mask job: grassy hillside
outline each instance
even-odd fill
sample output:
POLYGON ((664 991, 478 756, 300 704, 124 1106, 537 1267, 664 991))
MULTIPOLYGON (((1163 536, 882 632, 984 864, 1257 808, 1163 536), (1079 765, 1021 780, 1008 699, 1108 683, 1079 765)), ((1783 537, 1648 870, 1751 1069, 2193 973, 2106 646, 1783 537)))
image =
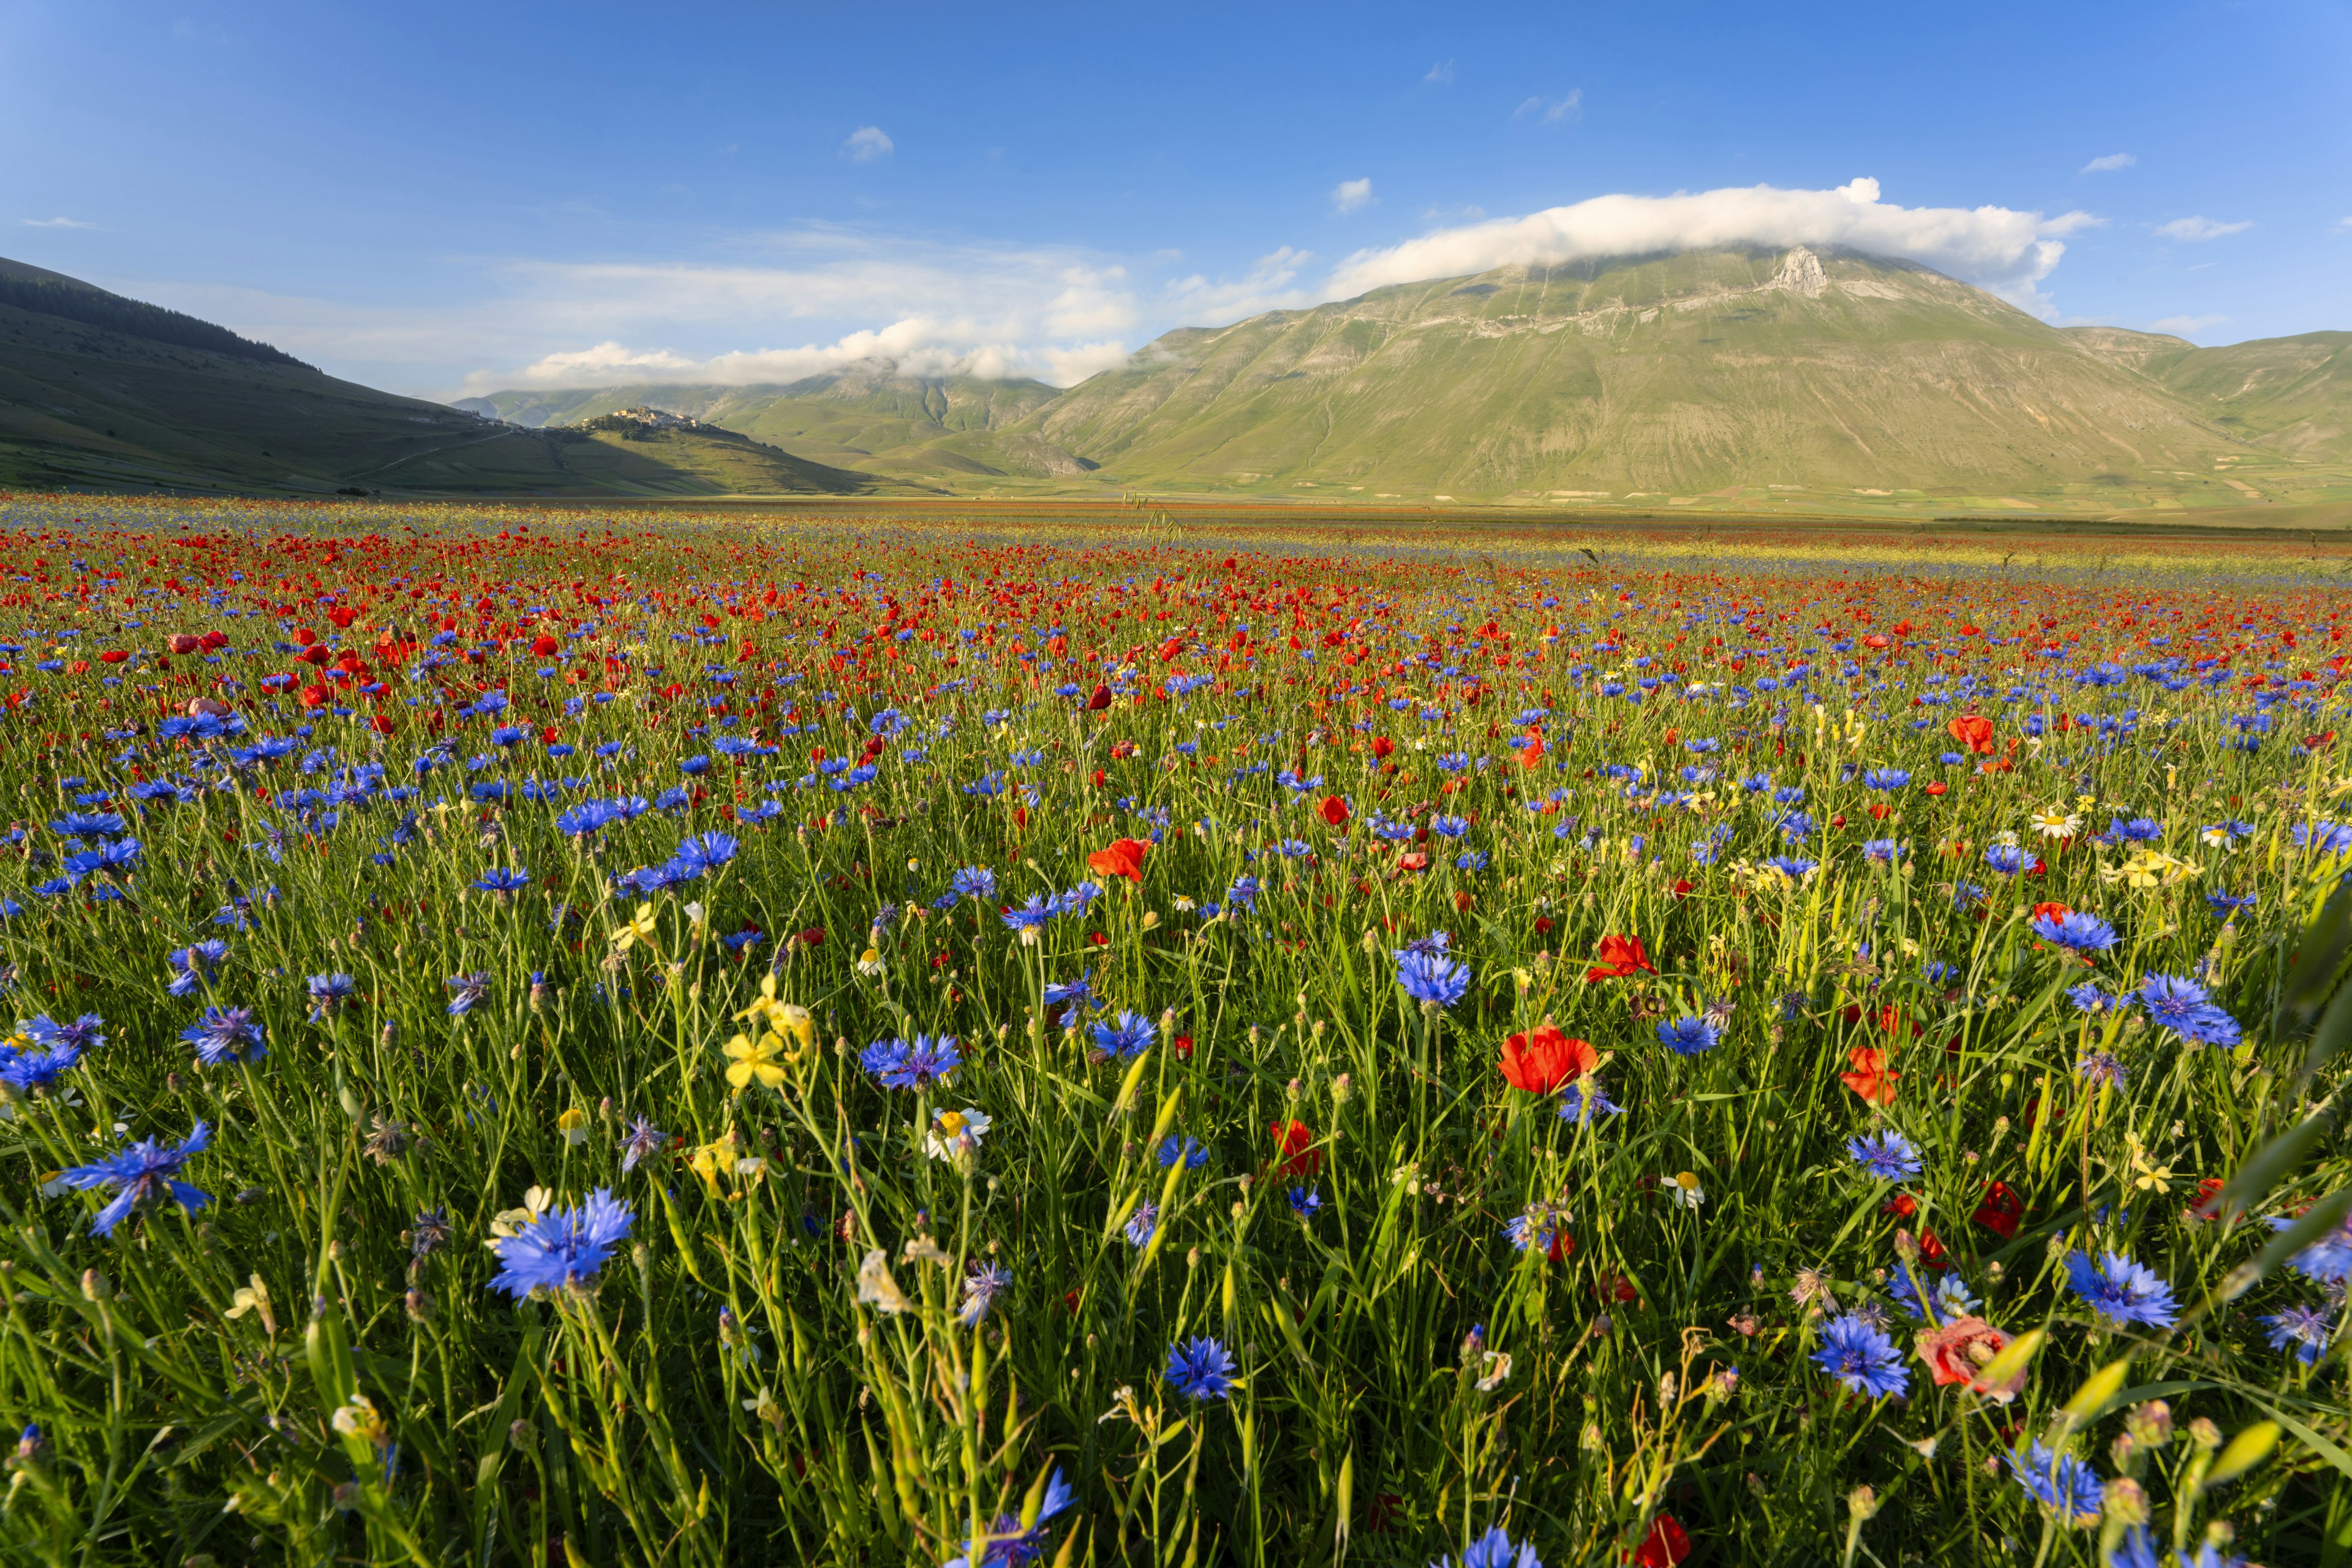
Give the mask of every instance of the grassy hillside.
POLYGON ((2340 462, 2352 456, 2352 331, 2322 331, 2190 351, 2151 364, 2151 373, 2194 406, 2206 411, 2221 426, 2250 435, 2268 446, 2296 457, 2340 462))
POLYGON ((1127 368, 1095 377, 1042 410, 1034 427, 1129 485, 1197 483, 1261 490, 1327 488, 1412 499, 1526 496, 1701 498, 1714 492, 1843 495, 1915 491, 1926 497, 2116 492, 2208 469, 2231 437, 2141 375, 1981 291, 1906 263, 1803 250, 1684 254, 1495 273, 1381 289, 1360 299, 1160 338, 1127 368))
POLYGON ((859 492, 877 482, 719 431, 638 442, 615 436, 514 430, 444 406, 341 382, 224 330, 20 264, 1 262, 0 356, 0 487, 192 490, 258 494, 328 494, 338 490, 478 496, 859 492))
POLYGON ((901 374, 887 366, 858 366, 794 383, 734 387, 638 384, 581 391, 506 392, 460 401, 457 406, 529 426, 569 425, 635 405, 656 407, 729 427, 818 461, 919 479, 964 480, 1080 474, 1087 466, 1031 434, 1011 435, 1007 429, 1053 399, 1056 390, 1034 380, 901 374))

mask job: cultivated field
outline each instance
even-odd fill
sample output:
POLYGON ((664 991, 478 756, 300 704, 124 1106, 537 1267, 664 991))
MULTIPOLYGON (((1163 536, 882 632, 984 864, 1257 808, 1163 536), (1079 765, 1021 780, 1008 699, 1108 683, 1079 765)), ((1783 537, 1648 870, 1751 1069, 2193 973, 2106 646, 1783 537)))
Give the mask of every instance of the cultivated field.
POLYGON ((2344 1413, 2351 1159, 2331 1117, 2346 1062, 2352 812, 2345 559, 2315 542, 1810 536, 1230 519, 716 515, 24 499, 0 501, 0 1415, 20 1428, 0 1510, 0 1561, 66 1563, 2304 1563, 2352 1561, 2352 1425, 2344 1413))

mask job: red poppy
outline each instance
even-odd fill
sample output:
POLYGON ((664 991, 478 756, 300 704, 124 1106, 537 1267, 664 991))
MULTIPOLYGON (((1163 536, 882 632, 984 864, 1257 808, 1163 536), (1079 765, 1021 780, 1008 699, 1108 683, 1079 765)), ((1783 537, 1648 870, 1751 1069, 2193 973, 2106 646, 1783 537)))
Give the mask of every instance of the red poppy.
POLYGON ((2014 1238, 2023 1213, 2022 1202, 2004 1183, 1996 1180, 1990 1183, 1981 1202, 1971 1216, 1973 1221, 2006 1240, 2014 1238))
POLYGON ((1948 732, 1952 738, 1964 743, 1974 753, 1989 755, 1993 752, 1992 734, 1993 727, 1990 721, 1978 714, 1971 713, 1950 721, 1947 726, 1948 732))
POLYGON ((826 936, 825 928, 808 928, 796 933, 798 942, 804 947, 817 947, 824 945, 826 936))
POLYGON ((100 656, 100 661, 107 664, 118 664, 127 661, 131 656, 127 650, 111 649, 102 652, 100 656))
POLYGON ((1630 1560, 1640 1568, 1675 1568, 1691 1552, 1691 1542, 1685 1529, 1672 1516, 1661 1514, 1654 1519, 1646 1536, 1630 1560))
POLYGON ((1270 1123, 1268 1130, 1276 1138, 1282 1161, 1278 1171, 1282 1175, 1318 1174, 1322 1160, 1321 1151, 1313 1148, 1314 1133, 1302 1122, 1294 1119, 1286 1122, 1270 1123))
POLYGON ((1120 837, 1104 849, 1090 853, 1087 861, 1089 868, 1106 877, 1123 877, 1139 885, 1144 859, 1151 847, 1150 842, 1120 837))
POLYGON ((2031 911, 2031 917, 2035 920, 2047 920, 2054 922, 2061 921, 2073 911, 2069 906, 2062 902, 2051 900, 2035 903, 2031 911))
POLYGON ((1342 826, 1349 820, 1349 812, 1344 801, 1337 795, 1325 797, 1318 808, 1318 813, 1327 825, 1336 828, 1342 826))
POLYGON ((1895 1084, 1901 1075, 1888 1068, 1888 1053, 1873 1047, 1858 1047, 1849 1051, 1849 1059, 1853 1070, 1839 1075, 1844 1084, 1870 1103, 1885 1106, 1893 1104, 1896 1094, 1895 1084))
POLYGON ((1630 936, 1612 935, 1602 938, 1600 947, 1600 963, 1588 970, 1587 983, 1612 978, 1628 977, 1640 973, 1656 973, 1641 939, 1630 936))
POLYGON ((2184 1212, 2191 1220, 2204 1221, 2215 1217, 2218 1206, 2216 1202, 2225 1184, 2221 1177, 2206 1177, 2199 1182, 2195 1200, 2184 1212))
POLYGON ((1393 742, 1386 737, 1376 737, 1372 742, 1371 749, 1375 759, 1385 760, 1392 754, 1395 749, 1393 742))
POLYGON ((546 658, 556 653, 562 646, 556 637, 542 633, 531 642, 530 651, 534 657, 546 658))
POLYGON ((1087 708, 1088 711, 1100 711, 1106 710, 1111 705, 1112 694, 1110 688, 1106 684, 1098 683, 1087 701, 1087 708))
POLYGON ((1427 853, 1419 851, 1407 851, 1400 854, 1398 863, 1400 869, 1413 872, 1426 870, 1431 863, 1431 858, 1427 853))
POLYGON ((1598 1053, 1586 1040, 1566 1035, 1548 1021, 1529 1033, 1510 1035, 1503 1044, 1499 1068, 1505 1079, 1514 1087, 1538 1095, 1546 1094, 1598 1068, 1598 1053))

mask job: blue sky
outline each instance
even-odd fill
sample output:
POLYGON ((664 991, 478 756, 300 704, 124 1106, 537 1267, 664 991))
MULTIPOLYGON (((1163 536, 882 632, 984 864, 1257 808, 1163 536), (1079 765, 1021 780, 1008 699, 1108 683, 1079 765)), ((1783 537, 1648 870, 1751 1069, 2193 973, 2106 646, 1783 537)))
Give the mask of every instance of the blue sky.
POLYGON ((2352 325, 2352 11, 2341 3, 1919 6, 914 6, 204 4, 0 0, 0 252, 226 322, 359 381, 423 395, 637 379, 781 379, 862 355, 1072 381, 1167 330, 1517 259, 1742 233, 1896 249, 1994 288, 2051 319, 2175 331, 2203 343, 2352 325))

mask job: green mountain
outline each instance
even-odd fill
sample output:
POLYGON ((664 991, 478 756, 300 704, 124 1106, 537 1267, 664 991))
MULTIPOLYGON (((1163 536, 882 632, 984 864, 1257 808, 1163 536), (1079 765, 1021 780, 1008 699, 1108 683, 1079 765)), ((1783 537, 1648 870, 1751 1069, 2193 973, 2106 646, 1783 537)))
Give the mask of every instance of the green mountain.
POLYGON ((1037 430, 1129 485, 1302 490, 1331 487, 1418 500, 1440 497, 1600 499, 1917 493, 1955 497, 2111 491, 2209 468, 2232 437, 2158 384, 1984 292, 1907 262, 1801 248, 1684 253, 1528 268, 1381 289, 1356 300, 1164 335, 1123 369, 1093 377, 1040 412, 1037 430))
POLYGON ((953 489, 1269 494, 1386 501, 1861 510, 2171 508, 2352 496, 2352 442, 2346 439, 2352 334, 2326 333, 2208 351, 2174 338, 2105 328, 2059 329, 1928 268, 1838 249, 1795 247, 1614 258, 1383 288, 1356 299, 1165 334, 1118 367, 1059 394, 1037 383, 918 377, 871 365, 779 387, 630 386, 582 394, 504 393, 465 405, 508 419, 559 421, 640 401, 719 423, 828 462, 934 481, 953 489))
POLYGON ((835 469, 723 429, 526 430, 331 378, 275 349, 182 314, 126 299, 54 272, 0 259, 0 487, 169 490, 251 494, 321 494, 338 491, 478 497, 854 493, 877 488, 876 476, 835 469))
POLYGON ((871 363, 788 384, 730 386, 636 384, 585 391, 503 392, 457 402, 455 406, 527 426, 562 425, 634 405, 651 406, 732 428, 822 461, 920 479, 1036 478, 1081 475, 1091 466, 1014 426, 1056 396, 1056 389, 1031 379, 992 380, 968 375, 920 376, 871 363))

